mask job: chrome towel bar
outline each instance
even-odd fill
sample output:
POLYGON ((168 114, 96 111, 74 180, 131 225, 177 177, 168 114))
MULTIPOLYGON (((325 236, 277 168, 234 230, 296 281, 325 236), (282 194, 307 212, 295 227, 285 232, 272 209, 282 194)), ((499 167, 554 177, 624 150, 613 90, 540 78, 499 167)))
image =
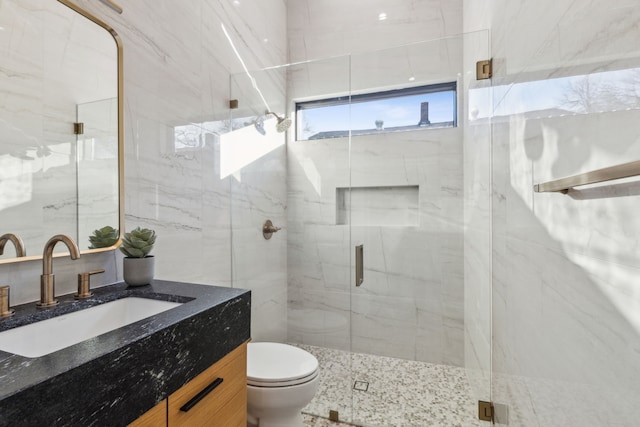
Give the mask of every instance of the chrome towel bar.
POLYGON ((631 177, 640 175, 640 161, 635 161, 592 171, 534 185, 534 192, 561 192, 565 194, 572 188, 578 186, 602 182, 631 177))

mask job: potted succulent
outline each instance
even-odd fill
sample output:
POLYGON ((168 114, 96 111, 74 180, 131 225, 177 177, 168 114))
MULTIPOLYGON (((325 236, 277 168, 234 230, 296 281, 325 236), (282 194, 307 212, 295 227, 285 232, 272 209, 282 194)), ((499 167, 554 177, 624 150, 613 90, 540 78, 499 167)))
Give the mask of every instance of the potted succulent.
POLYGON ((118 230, 110 226, 106 226, 99 229, 95 230, 89 238, 90 244, 89 249, 93 249, 109 247, 115 245, 118 240, 119 236, 118 230))
POLYGON ((150 284, 153 279, 154 273, 154 257, 149 254, 153 248, 156 238, 155 230, 137 227, 129 233, 125 233, 120 250, 125 256, 123 263, 123 277, 125 282, 131 286, 141 286, 150 284))

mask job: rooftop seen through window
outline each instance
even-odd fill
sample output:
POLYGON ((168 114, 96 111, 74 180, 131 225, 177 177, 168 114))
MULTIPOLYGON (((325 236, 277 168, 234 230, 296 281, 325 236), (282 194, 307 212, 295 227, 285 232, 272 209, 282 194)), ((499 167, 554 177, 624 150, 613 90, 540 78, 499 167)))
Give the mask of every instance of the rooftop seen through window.
POLYGON ((307 140, 342 137, 348 136, 351 128, 351 135, 356 135, 424 129, 439 127, 456 127, 456 82, 447 83, 341 97, 296 103, 296 140, 307 140))

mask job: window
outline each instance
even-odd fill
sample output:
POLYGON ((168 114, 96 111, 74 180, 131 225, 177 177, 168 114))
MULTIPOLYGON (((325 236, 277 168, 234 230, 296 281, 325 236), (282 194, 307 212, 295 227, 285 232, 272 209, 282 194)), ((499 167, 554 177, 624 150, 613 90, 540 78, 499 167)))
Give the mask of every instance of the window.
POLYGON ((296 140, 307 140, 342 137, 348 136, 351 129, 351 135, 360 135, 432 128, 455 127, 457 123, 456 100, 456 82, 445 83, 379 92, 340 97, 296 103, 296 140))

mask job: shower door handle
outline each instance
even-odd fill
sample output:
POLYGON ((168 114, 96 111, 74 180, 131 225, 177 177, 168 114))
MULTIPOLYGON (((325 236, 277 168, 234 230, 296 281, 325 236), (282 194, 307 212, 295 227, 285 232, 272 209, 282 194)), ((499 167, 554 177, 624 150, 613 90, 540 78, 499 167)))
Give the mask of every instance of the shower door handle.
POLYGON ((357 288, 363 283, 364 279, 363 274, 364 270, 363 253, 363 245, 359 245, 355 247, 355 284, 357 288))

